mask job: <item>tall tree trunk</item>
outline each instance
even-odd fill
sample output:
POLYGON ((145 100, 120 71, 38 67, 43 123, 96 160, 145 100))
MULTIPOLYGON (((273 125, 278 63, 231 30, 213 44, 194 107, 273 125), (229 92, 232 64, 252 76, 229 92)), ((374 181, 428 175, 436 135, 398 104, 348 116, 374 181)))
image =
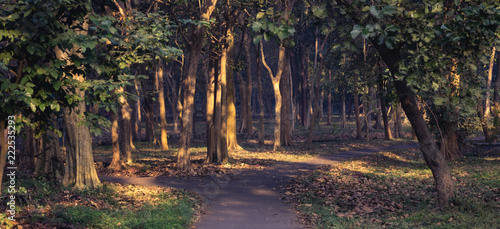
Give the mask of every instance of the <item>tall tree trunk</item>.
MULTIPOLYGON (((331 125, 332 123, 332 91, 330 87, 328 87, 327 104, 327 125, 331 125)), ((329 70, 329 81, 332 81, 332 77, 331 70, 329 70)))
POLYGON ((137 99, 134 103, 133 110, 132 124, 134 139, 137 141, 141 141, 141 123, 142 125, 141 99, 140 101, 141 96, 138 79, 134 79, 134 91, 137 97, 137 99))
MULTIPOLYGON (((261 71, 260 65, 261 61, 260 55, 257 54, 257 84, 258 101, 259 105, 259 123, 258 138, 258 142, 259 146, 265 145, 264 144, 264 130, 265 126, 264 125, 265 107, 263 99, 263 92, 261 74, 260 75, 261 71)), ((256 50, 257 52, 258 54, 258 50, 256 50)))
POLYGON ((357 76, 354 76, 354 83, 353 87, 354 101, 355 119, 356 125, 356 139, 361 139, 362 137, 361 133, 362 131, 360 116, 359 103, 359 98, 357 84, 357 76))
POLYGON ((267 70, 271 79, 273 87, 275 98, 275 116, 274 139, 274 144, 273 149, 274 151, 278 150, 281 146, 281 118, 282 98, 280 90, 279 85, 283 71, 285 67, 285 52, 286 48, 283 46, 279 46, 278 69, 276 75, 273 75, 271 68, 267 64, 265 58, 262 41, 261 42, 261 60, 264 66, 267 70))
POLYGON ((390 124, 389 124, 387 108, 385 97, 385 92, 384 83, 381 83, 380 88, 380 99, 379 97, 380 103, 382 116, 384 128, 384 139, 387 140, 393 140, 390 128, 390 124))
MULTIPOLYGON (((91 189, 101 186, 94 164, 92 149, 92 141, 89 128, 85 125, 81 125, 85 120, 85 118, 80 116, 85 114, 86 110, 86 106, 85 101, 80 101, 77 106, 70 110, 70 109, 66 107, 62 109, 66 130, 67 147, 65 172, 63 180, 63 185, 67 186, 71 186, 76 189, 90 188, 91 189)), ((58 59, 63 60, 67 59, 68 53, 56 48, 55 52, 58 59)), ((75 31, 79 34, 85 34, 88 28, 88 24, 85 20, 82 25, 83 30, 75 31)), ((80 98, 85 98, 85 92, 80 90, 79 88, 76 88, 74 94, 80 98)), ((73 74, 72 78, 81 82, 85 81, 84 75, 73 74)), ((81 54, 75 52, 81 48, 75 46, 72 50, 72 54, 79 55, 81 54)))
MULTIPOLYGON (((182 127, 179 144, 179 149, 177 163, 177 168, 180 170, 186 171, 190 170, 190 143, 193 125, 193 117, 194 101, 196 81, 196 77, 199 58, 204 39, 206 28, 204 25, 198 25, 194 30, 192 36, 192 40, 190 44, 190 53, 186 75, 184 78, 184 92, 182 108, 182 127)), ((208 22, 218 0, 207 0, 201 7, 201 15, 200 19, 206 22, 208 22)))
POLYGON ((477 110, 478 116, 480 120, 481 126, 483 130, 483 134, 485 135, 485 141, 487 142, 491 142, 492 140, 492 138, 490 130, 488 126, 487 120, 485 119, 483 105, 482 107, 482 102, 480 99, 477 104, 477 110))
MULTIPOLYGON (((311 124, 309 129, 309 133, 308 137, 307 146, 310 147, 312 143, 313 134, 314 128, 321 118, 317 116, 319 116, 320 103, 322 103, 320 85, 321 73, 323 70, 325 58, 323 55, 324 48, 328 40, 329 32, 325 37, 320 47, 319 46, 319 37, 316 38, 315 47, 315 57, 313 69, 313 76, 312 89, 314 92, 314 106, 313 115, 311 119, 311 124), (318 57, 320 62, 318 67, 318 57)), ((318 35, 319 30, 315 31, 318 35)))
POLYGON ((239 82, 240 102, 240 115, 241 125, 238 131, 240 133, 247 133, 247 120, 246 116, 248 112, 247 113, 247 108, 246 104, 247 100, 246 81, 243 78, 241 74, 237 72, 238 73, 235 73, 239 82))
POLYGON ((285 65, 283 73, 280 84, 280 89, 282 97, 281 122, 281 144, 287 146, 294 144, 292 138, 292 105, 291 76, 290 57, 289 52, 286 52, 285 65))
MULTIPOLYGON (((234 46, 234 42, 233 23, 229 22, 230 18, 228 18, 226 32, 226 50, 227 54, 225 63, 221 58, 221 68, 225 68, 226 73, 227 87, 227 94, 226 98, 227 102, 227 146, 228 150, 242 149, 237 143, 236 128, 236 117, 235 98, 234 77, 233 72, 234 46)), ((227 155, 223 155, 223 163, 227 163, 228 159, 227 155)), ((230 4, 227 9, 229 10, 230 4)))
MULTIPOLYGON (((251 57, 250 48, 252 41, 248 31, 244 33, 244 50, 246 54, 246 72, 247 76, 246 85, 246 94, 245 92, 246 98, 245 105, 246 109, 246 113, 245 117, 246 119, 247 137, 251 137, 253 133, 252 107, 252 90, 253 86, 252 81, 252 61, 251 57)), ((242 102, 244 102, 243 99, 242 102)))
POLYGON ((117 92, 119 95, 118 99, 121 106, 121 118, 119 119, 120 123, 120 152, 122 153, 121 158, 125 160, 127 164, 131 164, 133 161, 132 156, 130 138, 131 140, 131 110, 127 100, 124 95, 125 91, 123 87, 118 87, 117 92))
POLYGON ((301 80, 302 78, 301 87, 301 112, 302 126, 304 126, 307 130, 309 127, 309 119, 310 117, 308 113, 308 71, 309 53, 306 51, 301 51, 303 50, 303 46, 304 45, 300 44, 301 56, 301 65, 303 66, 301 70, 301 80))
POLYGON ((121 152, 120 154, 119 137, 118 116, 115 112, 111 112, 111 129, 112 149, 112 159, 110 164, 108 168, 117 170, 121 169, 120 158, 121 152))
POLYGON ((146 126, 145 131, 146 129, 146 142, 151 142, 156 143, 156 137, 154 133, 154 115, 155 101, 153 98, 154 89, 153 88, 154 83, 153 79, 150 78, 145 80, 145 82, 143 82, 143 87, 141 87, 145 90, 144 97, 144 101, 143 105, 145 122, 146 126))
POLYGON ((342 129, 346 128, 346 91, 345 87, 342 88, 341 101, 341 127, 342 129))
POLYGON ((499 55, 498 54, 499 58, 497 58, 497 65, 498 69, 497 72, 497 76, 495 80, 494 93, 494 99, 493 97, 494 104, 494 108, 493 110, 495 115, 494 118, 494 123, 495 129, 492 133, 492 141, 496 141, 500 132, 500 51, 497 51, 499 55))
MULTIPOLYGON (((444 108, 447 109, 448 117, 443 117, 444 120, 440 120, 440 125, 443 130, 443 137, 441 143, 441 151, 444 155, 447 160, 453 160, 458 158, 463 157, 459 147, 458 126, 459 113, 458 104, 455 104, 450 107, 444 108)), ((452 69, 449 76, 451 91, 451 96, 455 97, 459 96, 460 80, 460 75, 456 74, 456 69, 458 64, 456 60, 453 60, 453 64, 452 69)))
MULTIPOLYGON (((217 138, 215 129, 216 127, 216 123, 214 117, 216 108, 215 104, 216 96, 216 88, 218 72, 217 67, 218 69, 217 58, 215 52, 211 50, 208 62, 208 70, 206 74, 206 92, 206 120, 207 142, 207 154, 206 163, 213 163, 217 162, 216 145, 217 147, 217 138)), ((212 43, 212 50, 214 46, 212 43)))
POLYGON ((486 120, 489 118, 490 114, 490 97, 491 99, 490 93, 492 81, 493 71, 495 57, 496 51, 496 47, 493 47, 492 49, 492 53, 490 57, 489 67, 488 71, 486 88, 485 105, 484 116, 486 120))
MULTIPOLYGON (((34 162, 34 157, 36 154, 35 142, 34 135, 34 130, 28 125, 27 125, 23 128, 23 132, 25 133, 25 137, 26 136, 21 144, 23 145, 22 149, 22 153, 20 156, 19 167, 27 168, 31 169, 35 167, 34 162)), ((0 132, 1 135, 4 132, 0 132)))
POLYGON ((160 142, 161 146, 161 150, 165 150, 164 151, 169 149, 168 144, 167 128, 166 111, 165 103, 164 84, 164 79, 163 68, 164 68, 162 60, 160 60, 156 67, 155 77, 157 78, 156 80, 158 83, 158 95, 159 113, 160 119, 161 133, 160 142))

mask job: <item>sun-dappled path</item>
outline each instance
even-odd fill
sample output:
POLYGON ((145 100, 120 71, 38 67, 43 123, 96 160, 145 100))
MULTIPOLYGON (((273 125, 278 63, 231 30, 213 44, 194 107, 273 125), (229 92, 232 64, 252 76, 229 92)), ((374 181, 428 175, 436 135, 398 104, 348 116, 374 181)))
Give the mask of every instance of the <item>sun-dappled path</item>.
POLYGON ((246 229, 281 228, 285 229, 302 227, 297 221, 291 207, 281 199, 281 189, 291 177, 300 173, 308 171, 323 165, 332 164, 348 158, 362 156, 378 152, 397 149, 414 148, 418 147, 417 143, 413 144, 369 148, 343 152, 315 157, 302 162, 288 163, 277 163, 262 170, 253 170, 237 174, 231 173, 221 176, 213 176, 201 178, 178 178, 156 177, 117 177, 101 176, 100 178, 105 181, 151 186, 164 186, 184 189, 195 192, 204 197, 206 206, 199 220, 192 226, 196 228, 219 229, 246 229))

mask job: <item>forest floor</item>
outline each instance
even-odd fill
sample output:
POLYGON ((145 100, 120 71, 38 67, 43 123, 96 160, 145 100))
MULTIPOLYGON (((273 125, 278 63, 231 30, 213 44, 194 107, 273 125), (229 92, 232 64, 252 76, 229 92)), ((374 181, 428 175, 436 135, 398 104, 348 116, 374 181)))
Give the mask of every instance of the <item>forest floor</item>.
MULTIPOLYGON (((230 151, 230 163, 225 165, 202 164, 206 151, 202 129, 198 129, 192 145, 192 171, 187 173, 177 172, 174 167, 178 133, 169 132, 169 150, 161 151, 157 145, 137 141, 134 153, 135 163, 120 170, 110 170, 106 168, 111 158, 111 149, 107 134, 95 139, 94 154, 99 174, 104 185, 100 190, 70 190, 39 180, 26 177, 22 179, 18 193, 19 219, 17 223, 25 228, 269 228, 415 228, 461 227, 466 228, 498 228, 500 215, 496 211, 500 206, 500 171, 498 157, 469 157, 451 164, 459 195, 453 201, 454 206, 450 210, 444 211, 434 208, 435 192, 431 175, 420 156, 415 139, 411 141, 409 128, 405 126, 405 139, 384 141, 382 130, 371 130, 370 141, 356 140, 351 132, 353 122, 345 130, 323 124, 316 132, 312 147, 305 147, 307 131, 299 126, 294 133, 295 145, 287 146, 276 152, 272 152, 272 122, 268 122, 265 146, 259 146, 253 138, 237 137, 242 150, 230 151)), ((6 214, 0 214, 0 225, 7 226, 6 214)), ((470 144, 466 151, 475 151, 470 144)))
POLYGON ((296 220, 296 216, 289 205, 283 199, 283 191, 286 185, 295 175, 312 170, 324 165, 330 165, 349 158, 367 155, 381 151, 404 148, 415 148, 417 144, 407 144, 395 146, 378 147, 348 151, 314 157, 301 161, 275 163, 259 170, 250 170, 243 172, 235 172, 201 178, 188 178, 180 179, 165 177, 118 177, 100 176, 104 181, 151 186, 162 186, 180 188, 195 192, 203 196, 205 200, 205 207, 200 218, 192 227, 199 228, 302 228, 303 224, 296 220))

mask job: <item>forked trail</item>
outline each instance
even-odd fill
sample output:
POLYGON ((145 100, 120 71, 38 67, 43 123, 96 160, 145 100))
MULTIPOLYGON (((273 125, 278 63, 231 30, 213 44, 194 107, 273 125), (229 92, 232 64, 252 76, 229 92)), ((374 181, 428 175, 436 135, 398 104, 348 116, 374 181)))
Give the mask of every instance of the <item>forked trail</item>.
POLYGON ((200 178, 141 177, 119 177, 101 176, 100 178, 104 181, 151 186, 163 186, 181 188, 198 193, 204 197, 206 209, 198 221, 193 226, 194 228, 221 229, 256 229, 273 228, 282 229, 301 228, 290 205, 281 200, 281 189, 292 176, 308 171, 323 165, 333 164, 346 159, 371 154, 382 151, 410 148, 416 148, 419 144, 406 144, 393 146, 369 148, 320 156, 302 162, 288 163, 278 163, 261 170, 254 170, 238 174, 231 174, 221 177, 215 176, 200 178))

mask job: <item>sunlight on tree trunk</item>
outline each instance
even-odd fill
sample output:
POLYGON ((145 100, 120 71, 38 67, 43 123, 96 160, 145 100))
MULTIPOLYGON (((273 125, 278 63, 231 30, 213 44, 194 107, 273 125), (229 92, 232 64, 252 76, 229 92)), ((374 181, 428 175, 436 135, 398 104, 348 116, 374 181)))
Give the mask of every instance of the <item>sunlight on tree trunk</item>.
POLYGON ((118 116, 115 112, 111 111, 110 113, 111 119, 111 130, 112 150, 112 157, 111 164, 107 168, 117 170, 121 169, 120 158, 121 152, 120 154, 119 139, 118 116))
POLYGON ((127 100, 124 95, 125 91, 123 87, 119 87, 117 90, 117 93, 120 94, 118 98, 121 107, 120 130, 120 152, 122 153, 121 158, 125 160, 127 164, 131 164, 133 162, 132 155, 132 149, 130 141, 131 132, 131 110, 127 100))
POLYGON ((280 80, 283 73, 283 70, 285 66, 285 52, 286 48, 282 46, 279 46, 278 69, 276 75, 274 76, 271 69, 267 64, 265 58, 262 41, 261 40, 260 49, 261 55, 261 59, 262 63, 267 70, 271 79, 273 87, 275 98, 275 116, 274 139, 274 144, 273 149, 274 151, 278 150, 281 146, 281 116, 282 98, 279 86, 280 80))
POLYGON ((484 112, 484 116, 486 120, 489 118, 490 114, 490 102, 491 96, 490 94, 493 72, 494 63, 496 51, 496 47, 492 47, 492 52, 490 56, 489 66, 487 78, 487 82, 485 91, 486 91, 484 112))
MULTIPOLYGON (((189 48, 190 50, 188 65, 183 87, 184 92, 181 116, 182 114, 182 126, 179 144, 179 148, 177 160, 177 167, 179 170, 186 171, 190 170, 190 146, 193 124, 193 117, 194 101, 196 82, 197 68, 206 29, 205 25, 198 25, 194 30, 192 34, 192 40, 189 48)), ((200 19, 206 22, 208 22, 218 0, 207 0, 201 7, 201 15, 200 19)))
MULTIPOLYGON (((226 121, 227 129, 227 146, 228 150, 234 150, 242 148, 238 145, 236 133, 236 117, 235 96, 234 77, 233 72, 234 46, 234 40, 233 23, 227 22, 226 37, 226 46, 222 53, 226 52, 226 56, 225 61, 221 58, 221 66, 225 71, 227 86, 226 102, 227 106, 227 117, 226 121)), ((222 155, 222 162, 227 163, 228 159, 228 155, 222 155)))
POLYGON ((158 98, 159 110, 160 120, 161 136, 160 138, 161 150, 165 151, 169 149, 168 144, 167 128, 166 111, 165 103, 164 84, 164 74, 163 68, 164 68, 162 60, 160 60, 156 67, 157 67, 156 70, 155 74, 157 79, 158 85, 158 98))

